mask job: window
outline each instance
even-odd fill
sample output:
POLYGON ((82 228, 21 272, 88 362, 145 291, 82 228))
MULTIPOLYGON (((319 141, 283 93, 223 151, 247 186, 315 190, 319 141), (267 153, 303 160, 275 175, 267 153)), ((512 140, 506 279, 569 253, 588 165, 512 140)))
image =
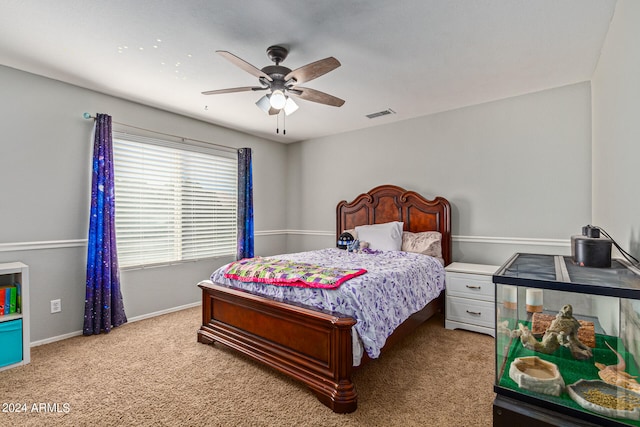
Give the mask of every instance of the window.
POLYGON ((236 248, 237 178, 237 162, 236 153, 226 152, 195 144, 175 143, 114 132, 113 139, 116 209, 116 232, 119 263, 121 267, 143 266, 235 254, 236 248))

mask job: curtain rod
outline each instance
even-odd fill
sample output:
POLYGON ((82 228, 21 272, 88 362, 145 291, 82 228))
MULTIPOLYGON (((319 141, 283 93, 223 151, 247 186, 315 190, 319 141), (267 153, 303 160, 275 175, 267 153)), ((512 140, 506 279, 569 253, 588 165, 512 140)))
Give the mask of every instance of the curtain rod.
MULTIPOLYGON (((161 135, 177 138, 183 141, 188 140, 203 143, 221 148, 235 153, 238 149, 233 147, 227 146, 206 141, 199 140, 161 132, 156 131, 123 123, 115 121, 112 122, 119 125, 128 127, 161 135)), ((83 119, 96 119, 96 117, 87 112, 83 113, 83 119)))

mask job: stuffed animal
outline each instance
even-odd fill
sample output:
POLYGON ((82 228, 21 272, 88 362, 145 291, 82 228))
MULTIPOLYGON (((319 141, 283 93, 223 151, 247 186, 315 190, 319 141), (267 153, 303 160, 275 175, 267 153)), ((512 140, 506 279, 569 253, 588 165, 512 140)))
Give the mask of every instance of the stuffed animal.
POLYGON ((347 246, 347 250, 348 252, 359 253, 370 253, 372 252, 368 249, 369 247, 369 243, 367 242, 362 242, 357 239, 350 242, 347 246))

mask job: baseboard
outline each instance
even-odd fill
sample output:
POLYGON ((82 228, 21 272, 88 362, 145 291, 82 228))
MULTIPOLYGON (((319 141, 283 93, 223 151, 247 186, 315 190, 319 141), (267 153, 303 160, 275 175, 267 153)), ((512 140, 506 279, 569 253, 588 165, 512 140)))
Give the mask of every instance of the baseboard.
POLYGON ((158 311, 142 315, 136 316, 132 318, 128 319, 128 323, 130 323, 162 315, 191 308, 196 307, 201 305, 201 301, 191 303, 158 311))
POLYGON ((43 340, 33 341, 30 343, 30 347, 35 347, 59 341, 77 336, 82 335, 82 331, 80 330, 81 331, 77 331, 44 339, 43 340))
MULTIPOLYGON (((201 305, 200 301, 188 304, 187 304, 158 311, 138 316, 133 317, 128 319, 127 323, 131 323, 142 320, 186 309, 196 307, 201 305)), ((35 347, 78 336, 83 335, 83 330, 73 332, 32 342, 30 343, 30 347, 35 347)))

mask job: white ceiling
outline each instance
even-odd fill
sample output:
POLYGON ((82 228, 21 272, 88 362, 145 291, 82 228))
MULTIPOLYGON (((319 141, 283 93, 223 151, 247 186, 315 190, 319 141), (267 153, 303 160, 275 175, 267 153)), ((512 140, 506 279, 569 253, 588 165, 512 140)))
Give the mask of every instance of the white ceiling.
MULTIPOLYGON (((0 0, 0 58, 1 64, 282 142, 304 140, 364 128, 583 81, 591 79, 613 15, 616 0, 260 0, 55 0, 0 0), (347 101, 340 109, 297 99, 300 109, 286 120, 286 136, 275 133, 276 119, 253 105, 265 92, 250 92, 205 96, 201 91, 258 84, 257 79, 216 54, 215 50, 227 50, 259 68, 273 64, 266 55, 266 47, 279 43, 291 49, 284 65, 292 69, 329 56, 337 58, 343 66, 303 86, 330 93, 347 101), (364 115, 391 108, 397 113, 371 120, 364 115)), ((115 121, 128 122, 122 117, 114 117, 115 121)))

